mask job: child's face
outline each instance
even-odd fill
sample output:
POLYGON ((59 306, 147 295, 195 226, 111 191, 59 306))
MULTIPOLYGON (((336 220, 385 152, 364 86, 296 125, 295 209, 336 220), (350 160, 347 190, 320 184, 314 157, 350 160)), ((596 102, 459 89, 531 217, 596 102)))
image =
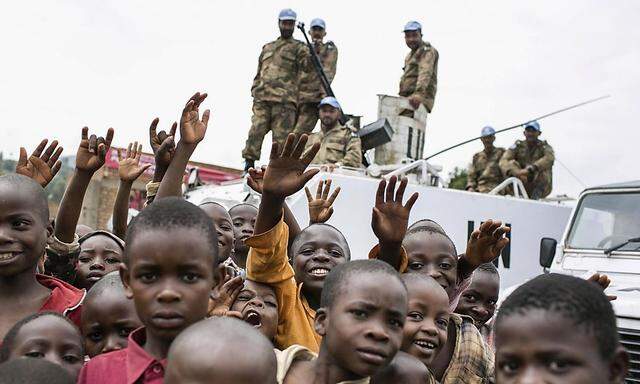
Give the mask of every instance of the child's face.
POLYGON ((573 321, 557 313, 543 310, 529 310, 522 314, 513 314, 503 318, 496 329, 496 382, 500 384, 513 383, 529 383, 570 384, 575 383, 588 384, 621 382, 620 377, 612 381, 612 363, 606 361, 601 357, 595 337, 579 327, 576 327, 573 321))
POLYGON ((456 285, 457 275, 457 255, 455 255, 455 250, 449 240, 445 237, 438 233, 420 232, 409 236, 404 240, 403 245, 408 255, 408 272, 415 272, 428 274, 436 280, 445 290, 450 297, 452 295, 456 285))
POLYGON ((117 271, 122 260, 122 250, 118 244, 112 239, 107 236, 101 235, 94 235, 83 242, 80 247, 80 252, 76 266, 76 283, 78 287, 88 289, 105 275, 113 271, 117 271))
POLYGON ((245 254, 248 252, 248 248, 244 243, 246 239, 253 235, 257 214, 257 210, 255 207, 248 205, 240 205, 233 208, 229 211, 233 225, 235 242, 234 245, 236 254, 245 254))
POLYGON ((273 288, 268 285, 255 282, 245 279, 244 286, 230 310, 242 313, 243 320, 256 328, 270 340, 274 339, 277 333, 278 315, 278 302, 273 288))
POLYGON ((133 301, 126 298, 125 293, 119 288, 112 291, 107 290, 83 303, 81 329, 84 339, 86 354, 91 357, 109 352, 126 348, 128 344, 128 336, 134 330, 142 326, 136 313, 133 301))
POLYGON ((400 348, 402 341, 402 331, 407 312, 407 296, 405 288, 397 278, 381 273, 363 273, 352 275, 330 308, 321 308, 326 312, 316 317, 316 329, 323 338, 323 342, 335 363, 357 377, 370 376, 389 364, 400 348))
POLYGON ((229 213, 221 206, 217 204, 204 204, 199 206, 212 220, 218 235, 218 253, 220 262, 224 261, 229 258, 234 246, 234 234, 233 225, 229 213))
POLYGON ((492 318, 495 312, 499 293, 499 275, 480 270, 476 270, 473 275, 472 280, 470 285, 462 294, 455 312, 460 314, 469 316, 474 320, 474 324, 479 328, 492 318))
POLYGON ((410 354, 418 359, 427 366, 431 364, 434 358, 446 343, 447 339, 447 331, 450 315, 448 296, 444 290, 434 284, 411 280, 406 282, 408 293, 408 312, 403 331, 403 338, 402 351, 410 354))
POLYGON ((41 213, 36 210, 37 205, 29 194, 25 194, 3 183, 0 187, 0 228, 0 277, 9 277, 28 270, 35 270, 38 260, 44 253, 47 238, 53 232, 50 223, 43 219, 41 213))
POLYGON ((129 266, 120 268, 128 298, 133 298, 138 316, 146 328, 147 334, 170 343, 184 327, 203 319, 207 314, 209 295, 214 285, 214 269, 212 251, 199 230, 190 228, 175 228, 169 233, 165 230, 151 230, 137 235, 132 244, 128 245, 129 266))
POLYGON ((62 319, 52 316, 45 315, 34 320, 24 325, 19 331, 16 336, 13 348, 10 355, 10 359, 22 357, 41 358, 45 359, 61 366, 75 378, 77 377, 84 361, 81 338, 78 332, 73 325, 62 319))
POLYGON ((337 265, 346 262, 346 245, 344 240, 336 230, 328 226, 316 225, 306 229, 300 234, 300 238, 296 240, 295 249, 292 249, 293 259, 293 265, 296 281, 304 284, 305 289, 320 295, 326 275, 337 265))

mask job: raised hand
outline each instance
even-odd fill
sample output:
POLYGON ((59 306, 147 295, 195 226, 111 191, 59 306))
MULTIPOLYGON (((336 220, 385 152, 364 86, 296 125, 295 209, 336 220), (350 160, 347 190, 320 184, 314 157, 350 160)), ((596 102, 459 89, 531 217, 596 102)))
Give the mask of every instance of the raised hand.
POLYGON ((198 92, 192 96, 184 107, 180 121, 180 141, 189 145, 195 145, 202 141, 205 135, 210 115, 210 109, 205 110, 201 119, 198 108, 207 96, 206 92, 202 94, 198 92))
POLYGON ((328 180, 320 181, 317 188, 315 200, 307 186, 305 190, 307 197, 309 209, 310 225, 316 223, 324 223, 329 220, 333 213, 333 209, 332 205, 341 190, 340 186, 336 188, 333 193, 329 196, 332 180, 328 180))
POLYGON ((28 158, 25 147, 20 147, 20 155, 15 172, 28 177, 39 183, 43 188, 47 186, 59 171, 61 167, 61 162, 59 158, 64 148, 58 146, 58 141, 55 140, 45 149, 48 140, 44 138, 28 158))
POLYGON ((509 243, 509 239, 504 236, 510 232, 510 228, 502 225, 501 221, 495 221, 490 219, 480 225, 480 227, 472 233, 467 245, 465 254, 465 258, 474 269, 482 264, 490 262, 497 258, 506 245, 509 243))
POLYGON ((287 138, 280 154, 278 151, 279 145, 274 142, 271 151, 269 164, 264 174, 263 187, 263 195, 268 194, 269 196, 283 199, 301 190, 304 186, 319 170, 315 169, 305 171, 320 148, 320 143, 315 143, 307 152, 303 154, 308 137, 305 133, 296 140, 296 134, 290 133, 287 138))
POLYGON ((119 176, 121 181, 132 183, 146 170, 151 166, 151 164, 147 164, 140 166, 140 159, 142 152, 142 147, 137 141, 134 143, 129 143, 126 153, 121 153, 125 150, 118 150, 119 166, 119 176))
POLYGON ((263 189, 264 172, 266 171, 266 166, 263 166, 259 169, 250 168, 248 171, 247 183, 251 189, 262 195, 263 189))
POLYGON ((82 127, 82 137, 76 156, 76 169, 83 172, 94 173, 104 165, 105 161, 106 155, 112 143, 114 132, 113 128, 109 128, 105 137, 98 137, 94 134, 88 136, 88 127, 82 127))
MULTIPOLYGON (((610 278, 605 274, 595 273, 594 274, 590 276, 587 280, 588 281, 594 283, 603 290, 603 292, 608 288, 611 283, 611 282, 610 278)), ((609 301, 613 301, 617 299, 617 296, 613 295, 606 295, 606 296, 609 301)))
POLYGON ((215 286, 210 295, 209 301, 208 312, 208 317, 217 316, 226 316, 233 315, 229 310, 244 286, 244 282, 242 276, 234 276, 228 272, 223 265, 220 269, 222 271, 223 275, 219 283, 215 286))
POLYGON ((372 221, 371 225, 374 233, 381 243, 400 244, 404 238, 407 229, 410 212, 418 197, 417 192, 410 196, 405 205, 402 204, 404 194, 408 181, 403 177, 396 192, 395 188, 398 177, 392 176, 389 180, 388 185, 385 179, 380 181, 376 194, 375 205, 373 208, 372 221))
POLYGON ((167 169, 175 153, 175 135, 177 128, 177 122, 173 123, 168 134, 163 129, 159 132, 156 131, 160 119, 156 118, 151 123, 149 133, 150 144, 154 154, 156 167, 164 168, 167 169))

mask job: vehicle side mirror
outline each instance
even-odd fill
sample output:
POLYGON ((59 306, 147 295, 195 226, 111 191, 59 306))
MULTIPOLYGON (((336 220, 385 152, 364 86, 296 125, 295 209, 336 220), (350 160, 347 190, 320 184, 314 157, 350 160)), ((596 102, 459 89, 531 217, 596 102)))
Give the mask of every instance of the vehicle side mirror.
POLYGON ((542 238, 540 244, 540 250, 539 261, 540 265, 544 268, 550 268, 554 258, 556 251, 557 245, 557 241, 552 238, 542 238))

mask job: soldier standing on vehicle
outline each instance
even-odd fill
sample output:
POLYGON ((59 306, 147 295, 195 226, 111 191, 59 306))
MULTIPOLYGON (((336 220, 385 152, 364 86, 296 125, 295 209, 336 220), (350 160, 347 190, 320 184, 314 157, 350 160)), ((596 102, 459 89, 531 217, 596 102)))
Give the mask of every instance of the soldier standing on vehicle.
POLYGON ((399 95, 408 98, 409 102, 414 109, 418 108, 420 104, 424 105, 430 114, 432 110, 437 89, 437 73, 439 53, 429 42, 422 41, 422 28, 420 23, 416 21, 411 21, 406 24, 404 30, 405 40, 406 44, 411 50, 406 57, 399 89, 399 95))
POLYGON ((485 126, 481 132, 481 140, 484 146, 484 150, 477 153, 473 156, 472 162, 468 170, 467 183, 466 190, 484 193, 488 193, 501 183, 505 179, 499 165, 500 160, 506 149, 494 146, 495 136, 495 130, 489 126, 485 126))
POLYGON ((295 27, 296 13, 290 9, 283 9, 278 16, 280 35, 278 39, 263 46, 259 59, 258 68, 252 87, 253 107, 252 125, 242 155, 245 160, 245 171, 254 166, 255 160, 259 159, 262 143, 265 135, 271 130, 273 137, 273 141, 283 145, 288 134, 293 132, 295 124, 300 75, 307 70, 309 59, 309 53, 305 44, 293 38, 293 32, 295 27))
MULTIPOLYGON (((309 70, 304 72, 301 77, 300 90, 298 100, 298 110, 296 126, 294 131, 296 134, 309 133, 313 130, 319 117, 318 110, 318 104, 326 94, 322 86, 319 75, 312 66, 309 70)), ((310 33, 314 48, 326 75, 328 81, 331 83, 335 76, 338 56, 338 49, 332 41, 323 42, 326 32, 326 25, 323 19, 316 18, 311 21, 309 34, 310 33)))
POLYGON ((552 189, 552 168, 555 158, 553 148, 545 141, 539 139, 541 132, 540 126, 535 120, 526 124, 524 132, 526 140, 517 140, 516 143, 505 152, 500 161, 500 166, 504 174, 508 177, 518 177, 523 183, 530 198, 535 199, 543 198, 549 195, 552 189))
POLYGON ((314 145, 317 141, 321 144, 320 149, 311 163, 321 165, 328 165, 331 170, 334 166, 362 167, 362 155, 360 138, 353 133, 349 128, 342 125, 338 122, 341 113, 341 108, 337 100, 333 97, 325 97, 320 103, 318 107, 321 124, 321 131, 310 135, 307 144, 307 149, 314 145))

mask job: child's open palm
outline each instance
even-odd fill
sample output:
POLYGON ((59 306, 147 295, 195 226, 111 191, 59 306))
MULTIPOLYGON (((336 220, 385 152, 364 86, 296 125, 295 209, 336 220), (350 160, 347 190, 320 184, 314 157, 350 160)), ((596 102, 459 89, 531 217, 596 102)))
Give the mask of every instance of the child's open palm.
POLYGON ((279 198, 284 198, 293 194, 301 190, 304 186, 319 170, 315 169, 305 171, 320 148, 320 143, 315 143, 307 152, 303 154, 307 140, 307 135, 303 133, 297 141, 295 134, 291 133, 287 138, 280 154, 278 151, 279 145, 274 142, 271 151, 269 164, 264 174, 263 187, 263 194, 267 194, 279 198))
POLYGON ((47 186, 59 171, 61 167, 61 162, 59 158, 64 148, 58 147, 58 142, 55 140, 45 149, 48 139, 43 139, 31 155, 27 158, 27 153, 24 147, 20 147, 20 155, 15 172, 30 178, 39 183, 43 188, 47 186))
POLYGON ((372 215, 372 228, 376 236, 381 242, 394 243, 401 243, 404 238, 407 229, 410 212, 418 197, 417 192, 410 196, 405 205, 402 204, 404 194, 408 182, 406 178, 402 179, 396 192, 395 189, 397 181, 397 176, 392 176, 389 180, 388 185, 385 179, 381 180, 377 190, 375 204, 372 215))
POLYGON ((309 189, 305 186, 305 190, 307 197, 309 209, 310 225, 316 223, 324 223, 329 220, 333 213, 333 204, 339 193, 341 188, 337 187, 331 195, 329 196, 332 180, 321 180, 318 184, 315 199, 313 197, 309 189))
POLYGON ((202 102, 207 97, 206 93, 201 94, 197 92, 188 101, 183 110, 180 122, 180 128, 181 142, 192 145, 197 144, 204 139, 207 128, 210 115, 210 110, 205 110, 201 119, 200 117, 198 108, 202 102))
POLYGON ((133 182, 146 170, 151 166, 151 164, 147 164, 140 166, 140 159, 142 151, 142 147, 137 141, 134 143, 129 143, 126 153, 122 154, 123 150, 118 150, 119 166, 119 176, 122 182, 133 182))
POLYGON ((490 219, 480 225, 480 227, 472 233, 466 248, 465 257, 472 266, 476 267, 482 264, 490 262, 497 258, 506 245, 509 243, 509 239, 504 236, 510 232, 510 228, 502 225, 501 221, 495 221, 490 219))

